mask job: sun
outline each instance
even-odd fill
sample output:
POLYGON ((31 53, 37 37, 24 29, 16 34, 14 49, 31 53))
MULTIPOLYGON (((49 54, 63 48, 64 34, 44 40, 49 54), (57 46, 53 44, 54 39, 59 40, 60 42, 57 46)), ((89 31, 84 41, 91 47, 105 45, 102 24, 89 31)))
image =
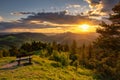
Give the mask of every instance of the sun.
POLYGON ((89 31, 90 26, 87 24, 82 24, 84 25, 79 25, 78 28, 82 30, 81 31, 87 32, 88 31, 89 31))

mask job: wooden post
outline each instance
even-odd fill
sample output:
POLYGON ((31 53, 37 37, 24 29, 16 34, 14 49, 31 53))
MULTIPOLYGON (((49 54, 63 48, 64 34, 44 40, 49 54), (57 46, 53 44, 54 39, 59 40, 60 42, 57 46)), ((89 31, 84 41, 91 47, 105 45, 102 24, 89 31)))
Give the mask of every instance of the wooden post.
POLYGON ((20 64, 20 57, 18 61, 18 67, 20 64))
POLYGON ((31 64, 31 59, 32 59, 30 55, 29 57, 29 64, 31 64))

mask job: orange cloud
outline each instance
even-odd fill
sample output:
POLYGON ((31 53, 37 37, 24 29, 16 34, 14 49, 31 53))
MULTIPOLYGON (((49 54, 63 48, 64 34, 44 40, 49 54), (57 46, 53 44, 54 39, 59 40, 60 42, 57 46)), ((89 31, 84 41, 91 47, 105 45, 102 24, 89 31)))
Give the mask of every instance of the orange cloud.
POLYGON ((1 15, 0 17, 0 21, 3 21, 3 17, 1 15))

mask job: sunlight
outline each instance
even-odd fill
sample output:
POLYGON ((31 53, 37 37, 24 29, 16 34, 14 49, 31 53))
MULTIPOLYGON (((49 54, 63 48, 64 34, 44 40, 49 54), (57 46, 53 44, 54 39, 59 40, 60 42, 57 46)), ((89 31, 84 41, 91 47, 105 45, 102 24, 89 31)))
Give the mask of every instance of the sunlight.
POLYGON ((89 31, 90 27, 90 25, 86 24, 82 24, 84 25, 79 25, 78 28, 82 30, 81 31, 85 32, 89 31))

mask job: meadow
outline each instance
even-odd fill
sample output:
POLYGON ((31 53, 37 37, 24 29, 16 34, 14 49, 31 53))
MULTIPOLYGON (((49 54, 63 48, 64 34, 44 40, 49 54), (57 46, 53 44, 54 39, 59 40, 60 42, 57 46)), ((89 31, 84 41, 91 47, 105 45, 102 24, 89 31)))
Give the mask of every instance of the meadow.
POLYGON ((24 66, 23 65, 19 66, 15 66, 7 68, 2 68, 2 66, 7 64, 14 63, 15 61, 15 57, 10 57, 0 58, 0 80, 96 80, 98 79, 95 79, 95 75, 92 70, 86 69, 81 66, 79 67, 77 71, 76 71, 74 66, 61 67, 53 66, 52 64, 58 63, 55 61, 49 60, 46 58, 40 58, 40 57, 35 55, 34 57, 33 55, 32 65, 28 65, 24 66))

